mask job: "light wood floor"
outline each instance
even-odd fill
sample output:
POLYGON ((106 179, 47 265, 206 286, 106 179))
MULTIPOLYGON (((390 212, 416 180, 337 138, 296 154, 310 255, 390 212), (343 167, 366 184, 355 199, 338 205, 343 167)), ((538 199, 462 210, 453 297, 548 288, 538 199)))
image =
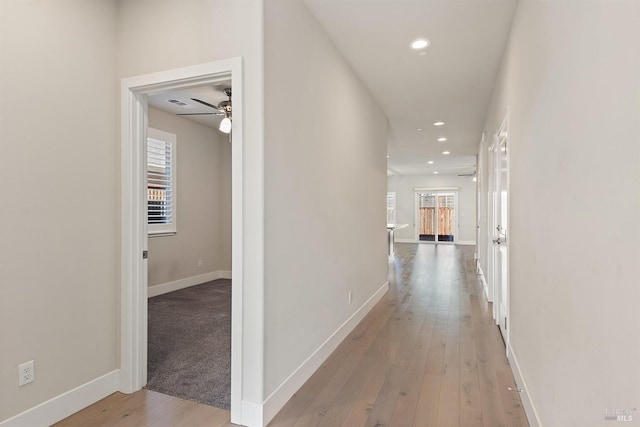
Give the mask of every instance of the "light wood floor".
MULTIPOLYGON (((498 330, 491 318, 491 305, 487 302, 475 271, 472 246, 397 244, 395 262, 390 267, 390 291, 292 398, 269 425, 273 427, 297 426, 358 427, 362 426, 471 427, 528 426, 518 393, 506 390, 515 385, 505 354, 505 347, 498 330)), ((229 426, 229 412, 144 390, 128 396, 117 393, 62 421, 58 426, 229 426)))

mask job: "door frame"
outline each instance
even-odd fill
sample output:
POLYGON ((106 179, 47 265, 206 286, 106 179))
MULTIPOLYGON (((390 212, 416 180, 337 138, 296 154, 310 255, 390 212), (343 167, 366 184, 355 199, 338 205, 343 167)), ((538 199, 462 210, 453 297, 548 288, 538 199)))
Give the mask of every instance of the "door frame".
POLYGON ((495 134, 489 150, 489 155, 492 159, 492 167, 489 171, 492 177, 492 181, 496 181, 496 175, 498 182, 492 182, 490 189, 491 196, 496 198, 495 202, 491 199, 491 224, 488 228, 488 243, 492 261, 489 270, 491 271, 493 291, 493 308, 495 324, 500 328, 502 316, 505 316, 505 328, 503 336, 505 341, 508 356, 509 353, 510 331, 509 322, 511 316, 510 303, 510 270, 509 266, 511 257, 510 250, 510 238, 509 234, 510 222, 510 133, 509 124, 510 116, 508 108, 507 112, 498 130, 495 134), (507 234, 504 245, 498 248, 493 241, 496 237, 497 216, 502 214, 502 192, 506 193, 507 234), (500 153, 503 142, 506 147, 506 180, 502 183, 502 177, 500 153), (501 308, 503 279, 506 279, 506 316, 501 308), (496 247, 498 252, 503 250, 506 254, 506 265, 502 265, 503 256, 496 257, 496 247))
MULTIPOLYGON (((458 242, 459 226, 458 217, 459 213, 458 204, 458 197, 459 187, 439 187, 435 188, 414 188, 414 238, 417 243, 434 244, 443 244, 454 245, 458 242), (432 242, 428 241, 421 241, 419 237, 419 195, 423 193, 454 193, 454 201, 456 233, 455 233, 453 242, 440 242, 436 241, 432 242)), ((437 198, 436 203, 437 205, 437 198)))
POLYGON ((146 190, 146 160, 147 96, 154 93, 214 83, 231 78, 234 108, 232 139, 232 311, 231 340, 231 419, 238 423, 242 419, 243 307, 243 234, 244 226, 243 203, 243 87, 243 69, 242 58, 234 58, 122 79, 121 85, 121 258, 120 335, 120 392, 131 393, 139 390, 147 383, 147 301, 148 295, 147 260, 143 258, 143 251, 147 251, 146 190))

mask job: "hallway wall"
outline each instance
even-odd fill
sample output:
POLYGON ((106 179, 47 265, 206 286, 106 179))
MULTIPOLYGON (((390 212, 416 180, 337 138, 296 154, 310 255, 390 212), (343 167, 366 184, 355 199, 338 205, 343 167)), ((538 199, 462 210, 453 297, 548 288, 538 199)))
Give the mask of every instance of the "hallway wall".
MULTIPOLYGON (((0 249, 0 421, 89 383, 93 384, 91 397, 118 386, 120 309, 120 143, 118 107, 121 78, 234 57, 242 57, 244 67, 245 207, 249 225, 245 233, 245 317, 242 322, 248 331, 244 345, 243 399, 260 404, 263 398, 262 316, 263 246, 263 129, 262 0, 237 1, 197 0, 172 1, 168 0, 96 1, 0 0, 0 119, 2 155, 0 159, 1 192, 6 202, 0 215, 4 228, 0 249), (17 365, 34 359, 36 382, 18 388, 17 365)), ((55 405, 59 410, 75 409, 60 398, 55 405)))
POLYGON ((52 1, 4 1, 0 2, 0 136, 0 182, 3 201, 0 216, 3 228, 0 246, 0 421, 23 411, 116 369, 118 365, 118 280, 119 275, 118 190, 117 174, 119 157, 116 112, 115 32, 116 8, 112 1, 87 2, 82 0, 52 1), (35 382, 18 388, 18 364, 35 360, 35 382))
MULTIPOLYGON (((510 239, 511 327, 512 366, 520 371, 527 386, 522 398, 531 400, 541 426, 606 426, 605 410, 637 408, 640 401, 640 343, 638 336, 640 289, 637 282, 640 275, 640 143, 640 104, 638 100, 640 57, 634 41, 640 39, 640 2, 588 1, 584 2, 520 1, 486 123, 488 134, 496 132, 508 106, 511 114, 510 145, 511 171, 510 239)), ((487 195, 486 144, 481 146, 483 197, 487 195)), ((635 411, 633 425, 638 425, 639 414, 635 411)), ((480 218, 486 234, 486 219, 480 218)))
POLYGON ((386 158, 387 119, 379 107, 302 2, 295 0, 268 0, 265 4, 265 178, 265 272, 265 394, 267 398, 293 375, 387 280, 387 266, 385 218, 386 158), (353 290, 353 301, 349 305, 348 294, 353 290))

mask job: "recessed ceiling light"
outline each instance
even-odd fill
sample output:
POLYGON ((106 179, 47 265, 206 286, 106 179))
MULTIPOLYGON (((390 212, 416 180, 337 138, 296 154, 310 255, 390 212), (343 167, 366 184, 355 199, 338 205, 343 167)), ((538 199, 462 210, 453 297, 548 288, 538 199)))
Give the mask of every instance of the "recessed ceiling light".
POLYGON ((386 158, 389 158, 391 156, 387 155, 386 158))
POLYGON ((438 174, 439 172, 438 171, 434 171, 433 174, 438 174))
POLYGON ((437 139, 439 142, 443 142, 447 141, 447 138, 445 137, 441 137, 437 139))
POLYGON ((436 126, 442 126, 446 123, 442 121, 436 121, 438 122, 434 122, 433 125, 436 126))
POLYGON ((423 49, 429 46, 430 42, 428 40, 424 39, 416 39, 418 40, 414 40, 411 45, 412 48, 417 50, 419 49, 423 49))
POLYGON ((442 154, 444 155, 448 155, 451 153, 448 151, 443 151, 442 154))
POLYGON ((434 164, 434 162, 435 161, 431 160, 426 163, 430 164, 434 164))
POLYGON ((424 130, 422 129, 424 128, 418 128, 415 130, 420 131, 424 130))

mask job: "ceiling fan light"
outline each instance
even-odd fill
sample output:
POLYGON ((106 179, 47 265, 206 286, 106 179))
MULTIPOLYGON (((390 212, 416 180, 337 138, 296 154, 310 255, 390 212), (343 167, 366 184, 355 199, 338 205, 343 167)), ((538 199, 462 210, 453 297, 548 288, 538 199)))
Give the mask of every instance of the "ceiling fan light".
POLYGON ((232 123, 230 118, 229 117, 225 117, 220 123, 219 128, 220 131, 224 133, 230 133, 232 127, 232 123))

